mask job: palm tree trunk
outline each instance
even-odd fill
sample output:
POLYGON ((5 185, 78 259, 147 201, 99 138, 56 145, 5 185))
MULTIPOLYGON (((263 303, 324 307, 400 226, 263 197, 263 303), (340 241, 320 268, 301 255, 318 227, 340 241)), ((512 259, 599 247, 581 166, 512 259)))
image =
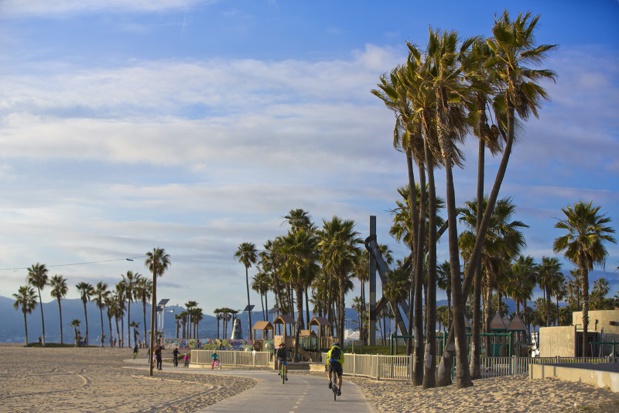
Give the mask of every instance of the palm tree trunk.
MULTIPOLYGON (((128 322, 127 329, 127 341, 128 339, 127 346, 129 348, 131 348, 131 342, 130 337, 131 339, 131 321, 130 317, 131 311, 131 298, 128 298, 127 303, 128 301, 128 307, 127 318, 128 322)), ((129 291, 129 294, 131 294, 131 291, 129 291)))
POLYGON ((113 343, 112 322, 112 317, 111 317, 108 312, 108 320, 109 326, 108 324, 109 330, 109 342, 111 348, 113 343))
MULTIPOLYGON (((156 263, 153 263, 153 285, 151 307, 151 316, 150 325, 151 325, 149 349, 149 356, 152 357, 154 353, 155 328, 156 306, 157 299, 156 294, 156 290, 157 272, 156 263)), ((149 375, 153 377, 153 363, 149 361, 149 375)))
POLYGON ((251 341, 253 340, 252 335, 252 327, 253 329, 251 314, 250 294, 249 287, 248 272, 248 268, 247 266, 245 267, 246 271, 246 281, 247 293, 248 313, 248 320, 249 326, 248 324, 249 340, 251 341))
POLYGON ((58 300, 59 312, 60 326, 61 340, 61 344, 64 344, 63 333, 62 313, 61 302, 60 297, 58 300))
POLYGON ((42 346, 45 346, 45 327, 44 318, 43 307, 43 303, 41 300, 41 292, 40 288, 38 288, 39 300, 40 305, 39 305, 41 313, 42 329, 42 346))
POLYGON ((24 320, 25 330, 25 344, 27 347, 29 343, 28 340, 28 335, 27 318, 26 313, 27 312, 23 311, 24 320))
POLYGON ((345 293, 344 295, 345 287, 345 275, 338 275, 338 283, 339 291, 337 303, 338 309, 337 308, 338 328, 338 334, 337 336, 343 346, 345 323, 345 293))
POLYGON ((303 289, 300 284, 296 289, 295 293, 297 298, 296 302, 297 306, 297 319, 295 325, 295 336, 294 359, 295 361, 299 359, 298 357, 299 353, 299 342, 300 332, 303 326, 303 289))
POLYGON ((120 346, 121 340, 120 336, 121 338, 119 327, 118 319, 115 315, 114 320, 115 318, 115 324, 117 335, 117 344, 119 348, 120 346))
MULTIPOLYGON (((413 305, 415 293, 415 288, 417 257, 416 252, 419 239, 418 235, 419 227, 419 213, 417 207, 417 187, 414 173, 412 148, 408 145, 406 151, 406 156, 408 177, 409 191, 410 216, 413 234, 413 241, 409 247, 411 250, 412 265, 411 266, 411 278, 413 281, 411 288, 408 318, 408 327, 407 332, 409 337, 413 336, 413 328, 414 310, 413 305)), ((418 346, 418 339, 415 335, 415 350, 414 362, 418 362, 417 355, 419 351, 418 346)), ((407 354, 413 353, 413 344, 410 338, 407 341, 407 354)), ((420 179, 423 180, 425 176, 423 169, 423 162, 419 166, 420 175, 420 179)), ((424 193, 424 184, 420 183, 422 197, 424 193)), ((418 380, 413 379, 414 384, 418 380)), ((415 371, 415 365, 412 370, 415 371)))
MULTIPOLYGON (((436 264, 437 259, 436 248, 437 241, 436 224, 436 197, 434 175, 433 168, 428 167, 428 176, 429 207, 428 228, 428 275, 426 293, 427 293, 426 302, 426 341, 424 355, 424 370, 422 388, 432 388, 436 387, 436 292, 437 287, 436 264)), ((426 163, 429 164, 429 155, 428 153, 426 163)))
POLYGON ((147 335, 146 312, 146 299, 142 299, 143 309, 143 317, 144 339, 145 343, 143 344, 146 344, 147 335))
MULTIPOLYGON (((588 332, 588 324, 589 318, 588 314, 589 310, 589 295, 588 288, 589 284, 588 279, 588 272, 587 268, 581 265, 582 289, 582 314, 583 326, 582 357, 588 357, 589 355, 587 338, 588 332)), ((581 262, 585 262, 583 257, 581 257, 581 262)))
POLYGON ((85 345, 88 346, 89 340, 88 342, 89 334, 89 326, 88 322, 87 311, 86 300, 83 300, 83 303, 85 315, 85 322, 86 328, 85 341, 85 345))
MULTIPOLYGON (((104 308, 100 307, 100 312, 101 330, 101 347, 104 347, 104 330, 103 313, 103 309, 104 308)), ((111 332, 110 333, 111 335, 111 332)))
MULTIPOLYGON (((473 309, 472 332, 470 356, 470 368, 472 379, 476 379, 481 377, 480 365, 481 363, 481 280, 482 274, 480 262, 478 262, 474 277, 473 309)), ((482 137, 482 127, 485 126, 486 120, 485 111, 483 111, 478 124, 478 134, 479 138, 478 147, 478 163, 477 186, 477 202, 476 233, 479 232, 483 216, 482 212, 483 206, 484 189, 485 167, 485 143, 482 137)), ((480 106, 485 108, 485 102, 480 106)))

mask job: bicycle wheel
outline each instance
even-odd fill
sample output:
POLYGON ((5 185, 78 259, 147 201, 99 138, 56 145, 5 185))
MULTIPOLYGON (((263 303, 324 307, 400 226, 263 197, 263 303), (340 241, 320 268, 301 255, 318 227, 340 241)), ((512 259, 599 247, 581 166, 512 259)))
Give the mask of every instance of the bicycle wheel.
POLYGON ((337 376, 334 371, 333 377, 334 376, 332 385, 333 395, 334 401, 336 401, 338 390, 338 385, 337 376))

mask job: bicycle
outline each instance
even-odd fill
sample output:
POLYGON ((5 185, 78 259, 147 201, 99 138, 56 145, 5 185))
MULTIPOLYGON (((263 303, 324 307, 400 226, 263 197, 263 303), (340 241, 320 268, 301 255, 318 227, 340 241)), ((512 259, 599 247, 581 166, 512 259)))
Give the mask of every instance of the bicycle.
POLYGON ((339 389, 338 388, 338 376, 336 372, 334 371, 333 370, 331 380, 332 384, 331 389, 332 387, 334 401, 336 401, 339 389))
POLYGON ((287 379, 286 371, 286 367, 283 361, 280 360, 279 363, 279 375, 281 376, 282 380, 282 384, 286 384, 285 383, 287 379))

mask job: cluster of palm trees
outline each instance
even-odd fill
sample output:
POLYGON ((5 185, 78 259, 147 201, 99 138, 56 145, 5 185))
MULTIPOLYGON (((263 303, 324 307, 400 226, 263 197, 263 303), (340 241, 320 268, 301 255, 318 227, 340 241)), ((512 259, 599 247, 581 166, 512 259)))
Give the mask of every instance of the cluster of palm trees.
MULTIPOLYGON (((541 81, 555 81, 555 72, 531 67, 544 61, 556 45, 535 43, 535 32, 540 17, 525 12, 513 19, 507 11, 496 17, 492 29, 492 36, 461 39, 455 31, 430 30, 425 50, 409 42, 407 61, 380 77, 377 89, 371 90, 395 115, 393 142, 395 149, 405 154, 409 188, 399 193, 407 198, 399 214, 408 216, 397 233, 411 250, 408 264, 412 288, 409 332, 415 337, 413 364, 413 384, 426 388, 450 383, 450 372, 454 359, 456 364, 455 385, 460 388, 472 385, 472 378, 479 377, 481 350, 481 331, 492 310, 492 291, 500 293, 498 281, 517 257, 525 241, 518 229, 525 224, 509 220, 514 208, 509 199, 499 200, 499 194, 516 138, 516 133, 531 115, 537 116, 543 100, 548 98, 541 81), (436 375, 436 294, 438 279, 437 244, 444 231, 447 235, 449 257, 447 270, 452 308, 450 334, 436 375), (464 167, 462 144, 470 134, 477 138, 478 146, 476 198, 463 208, 456 206, 455 167, 464 167), (501 158, 489 193, 484 193, 486 151, 501 158), (466 335, 465 311, 468 298, 472 305, 472 339, 469 345, 466 335), (437 196, 435 171, 444 171, 445 201, 437 196), (443 226, 437 215, 444 202, 447 219, 443 226), (466 231, 459 234, 458 223, 466 224, 466 231)), ((588 268, 600 263, 601 254, 591 259, 577 256, 567 241, 556 241, 554 247, 556 253, 562 252, 579 267, 588 268)), ((590 204, 577 203, 573 210, 590 209, 596 212, 583 226, 591 225, 600 242, 614 240, 606 234, 612 229, 597 224, 605 221, 590 204)), ((557 228, 583 233, 588 229, 576 229, 570 217, 557 223, 557 228)), ((583 299, 588 287, 586 270, 581 269, 583 299)), ((583 302, 584 319, 587 313, 586 298, 583 302)), ((583 246, 583 235, 572 235, 578 238, 583 246)))
MULTIPOLYGON (((329 221, 323 220, 321 229, 314 224, 308 212, 301 209, 290 210, 285 219, 290 227, 286 234, 265 242, 263 251, 258 252, 254 243, 246 242, 240 244, 234 255, 245 266, 248 306, 251 306, 249 294, 250 288, 248 270, 252 265, 257 264, 257 272, 250 287, 260 293, 263 319, 267 320, 268 303, 266 299, 268 291, 273 291, 275 298, 275 306, 280 314, 292 315, 296 318, 295 325, 296 343, 295 354, 298 353, 298 335, 309 321, 310 303, 314 315, 327 317, 331 322, 337 337, 343 337, 345 324, 345 296, 353 287, 352 277, 367 278, 367 266, 363 267, 364 257, 361 240, 352 220, 344 220, 335 216, 329 221)), ((250 319, 250 333, 252 324, 250 319)))
MULTIPOLYGON (((131 320, 131 303, 141 303, 143 315, 142 321, 144 342, 147 336, 146 310, 148 302, 155 302, 155 287, 153 280, 132 271, 127 271, 113 289, 104 282, 99 282, 95 285, 87 282, 78 282, 75 287, 79 294, 84 307, 84 315, 85 327, 84 344, 89 345, 89 323, 87 309, 87 304, 90 300, 95 303, 100 313, 101 332, 100 345, 103 346, 106 336, 104 332, 104 309, 108 320, 108 337, 110 347, 116 341, 119 347, 125 346, 124 333, 125 329, 124 320, 127 315, 126 346, 130 347, 132 334, 134 339, 134 345, 138 340, 140 321, 131 320), (116 328, 115 339, 113 332, 112 319, 116 328)), ((57 300, 60 319, 61 344, 64 344, 64 336, 62 314, 62 301, 68 293, 69 289, 67 280, 64 276, 58 274, 49 278, 47 265, 38 263, 28 268, 27 285, 19 287, 18 292, 12 295, 15 299, 14 308, 21 309, 24 316, 25 335, 25 342, 28 346, 28 336, 27 317, 41 302, 41 291, 47 286, 51 286, 51 296, 57 300), (38 290, 38 297, 34 289, 38 290)), ((162 249, 156 248, 146 254, 145 264, 153 275, 161 276, 170 265, 169 255, 162 249)), ((45 346, 45 322, 42 305, 40 305, 41 313, 42 330, 41 343, 45 346)), ((82 322, 77 319, 71 322, 76 338, 81 335, 78 329, 82 322)), ((154 313, 151 318, 154 323, 154 313)), ((152 310, 156 309, 151 305, 152 310)))
MULTIPOLYGON (((221 339, 222 335, 224 338, 228 336, 228 325, 230 321, 234 319, 239 312, 238 310, 234 310, 225 306, 220 308, 216 308, 214 311, 217 323, 217 339, 221 339), (220 323, 221 325, 221 337, 220 335, 220 323)), ((267 320, 266 316, 264 316, 263 320, 267 320)))
POLYGON ((178 314, 175 314, 176 332, 176 336, 177 338, 181 337, 190 339, 193 338, 198 339, 198 324, 204 319, 203 309, 199 307, 197 302, 192 300, 185 303, 185 310, 178 314))

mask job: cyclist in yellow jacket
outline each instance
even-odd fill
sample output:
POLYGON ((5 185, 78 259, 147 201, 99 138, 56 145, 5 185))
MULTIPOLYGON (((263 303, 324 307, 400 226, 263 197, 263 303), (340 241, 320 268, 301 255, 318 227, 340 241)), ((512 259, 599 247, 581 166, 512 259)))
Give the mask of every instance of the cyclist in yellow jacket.
POLYGON ((328 376, 329 382, 328 386, 331 390, 332 386, 332 372, 335 372, 338 376, 338 396, 341 396, 342 381, 344 358, 344 354, 340 347, 339 343, 336 341, 330 349, 327 354, 328 370, 328 376))

